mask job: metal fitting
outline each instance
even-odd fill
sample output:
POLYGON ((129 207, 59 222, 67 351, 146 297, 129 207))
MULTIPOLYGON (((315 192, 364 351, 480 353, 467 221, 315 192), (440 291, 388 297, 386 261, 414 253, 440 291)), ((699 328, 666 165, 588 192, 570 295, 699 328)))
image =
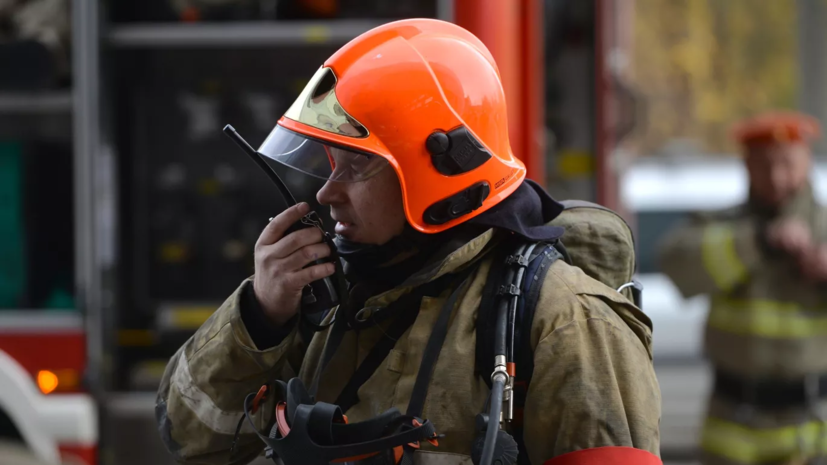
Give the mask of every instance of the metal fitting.
POLYGON ((493 373, 491 375, 491 380, 494 381, 496 377, 501 375, 504 377, 503 382, 507 384, 509 377, 506 366, 506 357, 503 355, 495 355, 495 364, 493 373))
POLYGON ((491 380, 494 381, 497 377, 502 376, 503 383, 507 383, 509 377, 505 366, 496 366, 491 376, 491 380))
POLYGON ((513 390, 514 386, 514 378, 509 376, 509 377, 504 389, 504 394, 503 398, 505 405, 502 411, 503 413, 503 421, 509 422, 513 420, 514 416, 514 394, 513 390))

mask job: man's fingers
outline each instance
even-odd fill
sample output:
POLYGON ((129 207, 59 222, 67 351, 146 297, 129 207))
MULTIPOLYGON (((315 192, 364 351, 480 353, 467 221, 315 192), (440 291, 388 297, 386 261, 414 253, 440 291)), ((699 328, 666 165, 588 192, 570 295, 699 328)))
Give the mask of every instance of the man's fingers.
POLYGON ((297 271, 316 260, 321 258, 328 257, 331 252, 330 247, 324 243, 315 243, 301 248, 279 262, 279 269, 288 272, 297 271))
POLYGON ((274 244, 266 246, 268 255, 274 258, 280 259, 287 258, 299 250, 309 245, 322 243, 323 235, 319 228, 304 228, 289 234, 274 244))
POLYGON ((809 252, 812 246, 810 233, 805 229, 797 228, 792 226, 780 231, 776 240, 779 248, 795 255, 798 255, 809 252))
POLYGON ((786 242, 787 248, 791 251, 797 253, 803 253, 808 247, 806 240, 801 236, 790 236, 786 242))
POLYGON ((331 276, 335 273, 335 266, 331 263, 323 263, 325 264, 316 265, 297 271, 288 275, 286 279, 288 286, 295 290, 300 290, 306 285, 318 280, 331 276))
POLYGON ((298 221, 309 212, 310 208, 307 203, 300 203, 287 209, 271 220, 261 233, 255 247, 265 246, 276 243, 283 237, 286 230, 292 225, 298 221))

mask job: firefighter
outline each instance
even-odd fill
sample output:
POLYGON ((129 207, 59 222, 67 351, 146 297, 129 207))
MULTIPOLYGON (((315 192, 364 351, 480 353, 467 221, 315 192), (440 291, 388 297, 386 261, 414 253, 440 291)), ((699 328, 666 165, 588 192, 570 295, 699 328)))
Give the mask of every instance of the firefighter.
MULTIPOLYGON (((564 231, 548 224, 563 210, 541 187, 525 180, 525 167, 510 151, 503 86, 493 57, 479 39, 453 23, 415 18, 382 25, 351 41, 324 63, 257 152, 271 160, 328 181, 317 194, 318 203, 329 207, 337 235, 334 248, 344 263, 350 293, 325 321, 329 326, 307 338, 302 333, 301 299, 304 286, 337 273, 333 264, 315 262, 333 252, 317 228, 286 232, 311 209, 305 202, 280 213, 263 229, 255 249, 255 271, 169 361, 157 398, 156 417, 165 447, 182 463, 217 464, 246 463, 261 453, 264 445, 243 422, 234 454, 231 448, 246 395, 274 379, 300 378, 306 386, 318 385, 316 401, 335 403, 360 375, 360 388, 351 390, 352 405, 343 408, 350 423, 371 419, 394 406, 404 412, 413 398, 423 399, 422 414, 443 435, 437 445, 423 442, 414 454, 416 463, 469 464, 476 436, 475 419, 489 397, 489 374, 475 370, 477 310, 489 271, 506 263, 492 260, 499 248, 513 237, 554 243, 564 231), (450 311, 438 356, 427 351, 445 307, 450 311), (372 372, 360 373, 379 345, 391 340, 392 348, 372 372), (421 366, 430 358, 430 382, 417 388, 421 366), (351 326, 329 351, 337 323, 351 326), (405 330, 393 336, 395 324, 407 315, 415 315, 405 330)), ((651 360, 651 324, 629 299, 559 259, 546 273, 529 333, 534 369, 525 401, 523 455, 533 463, 559 465, 592 463, 659 464, 660 395, 651 360)), ((274 407, 267 405, 253 417, 259 429, 271 424, 274 407)))
POLYGON ((804 114, 773 112, 736 124, 733 134, 742 147, 749 183, 749 196, 745 204, 723 211, 698 215, 691 223, 672 232, 662 244, 661 265, 685 297, 711 293, 711 305, 705 333, 705 351, 714 369, 714 384, 702 437, 704 464, 802 464, 827 454, 827 436, 822 409, 827 388, 827 248, 827 210, 816 202, 810 178, 812 155, 808 143, 820 134, 819 122, 804 114))

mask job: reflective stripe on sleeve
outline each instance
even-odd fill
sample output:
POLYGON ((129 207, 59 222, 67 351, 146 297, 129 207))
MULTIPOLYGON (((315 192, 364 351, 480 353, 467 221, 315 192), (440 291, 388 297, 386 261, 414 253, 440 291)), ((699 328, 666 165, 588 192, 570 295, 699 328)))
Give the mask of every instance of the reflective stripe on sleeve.
POLYGON ((775 428, 755 429, 716 418, 707 418, 702 435, 702 447, 705 452, 739 463, 746 464, 772 463, 804 457, 813 457, 827 453, 827 425, 815 421, 798 425, 775 428))
POLYGON ((756 299, 733 299, 719 296, 713 298, 708 321, 709 326, 718 330, 734 334, 751 335, 774 339, 801 339, 827 335, 827 309, 807 309, 795 303, 756 299))
POLYGON ((702 257, 704 268, 719 289, 723 291, 728 291, 747 277, 747 270, 738 256, 735 246, 735 237, 731 227, 722 225, 711 225, 704 228, 702 242, 702 257))

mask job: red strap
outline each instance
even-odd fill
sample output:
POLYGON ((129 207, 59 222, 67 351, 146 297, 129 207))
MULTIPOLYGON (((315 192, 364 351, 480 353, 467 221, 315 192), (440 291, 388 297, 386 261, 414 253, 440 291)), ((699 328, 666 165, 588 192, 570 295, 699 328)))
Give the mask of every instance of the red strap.
POLYGON ((545 462, 544 465, 662 465, 662 461, 655 455, 647 451, 630 447, 624 447, 612 446, 610 447, 604 447, 585 449, 565 454, 551 459, 545 462))

